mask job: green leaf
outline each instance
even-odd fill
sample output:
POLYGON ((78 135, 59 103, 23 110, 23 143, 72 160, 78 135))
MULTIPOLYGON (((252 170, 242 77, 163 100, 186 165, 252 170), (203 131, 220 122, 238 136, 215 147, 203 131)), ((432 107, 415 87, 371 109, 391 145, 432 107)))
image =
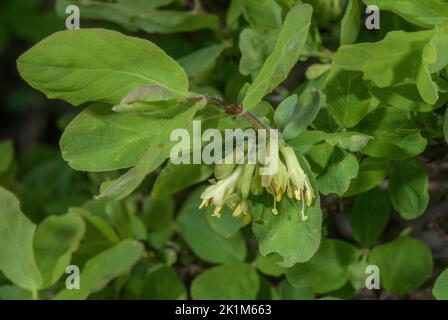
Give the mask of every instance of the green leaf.
POLYGON ((14 149, 13 142, 10 140, 5 140, 0 142, 0 174, 4 173, 8 170, 11 165, 13 161, 14 153, 14 149))
POLYGON ((207 214, 207 219, 212 229, 220 235, 226 238, 231 238, 236 235, 239 231, 241 229, 250 223, 249 217, 245 217, 237 218, 233 217, 232 213, 232 209, 227 206, 222 209, 221 218, 218 219, 210 214, 207 214))
POLYGON ((263 65, 265 61, 271 53, 275 45, 275 42, 278 35, 278 29, 272 30, 260 31, 249 28, 247 28, 240 33, 239 40, 239 46, 241 53, 239 68, 240 73, 244 75, 256 75, 263 65))
POLYGON ((213 230, 207 220, 206 214, 211 214, 205 210, 199 210, 198 208, 201 201, 200 196, 202 188, 192 193, 180 211, 177 221, 179 227, 180 233, 190 248, 199 258, 212 263, 223 263, 239 261, 244 261, 247 251, 246 245, 244 240, 240 233, 235 234, 232 238, 226 238, 220 235, 213 230))
POLYGON ((207 14, 198 14, 194 12, 184 11, 160 10, 156 9, 157 7, 168 4, 174 1, 153 1, 131 1, 121 0, 117 2, 109 2, 89 0, 58 0, 56 10, 59 16, 66 18, 65 9, 69 4, 77 5, 80 9, 81 15, 81 19, 87 19, 102 20, 116 23, 128 29, 135 30, 140 29, 149 33, 167 33, 188 32, 203 29, 217 29, 219 22, 217 15, 207 14))
POLYGON ((332 193, 342 196, 348 189, 352 180, 358 175, 359 166, 357 158, 353 153, 345 151, 339 148, 335 148, 328 164, 324 171, 318 176, 317 181, 318 186, 321 193, 326 195, 332 193))
POLYGON ((277 39, 275 46, 272 53, 267 59, 254 81, 250 86, 242 103, 246 109, 252 109, 260 102, 265 95, 269 93, 278 85, 286 79, 291 69, 295 65, 304 46, 305 45, 311 22, 312 6, 305 4, 294 6, 289 12, 286 17, 277 39))
POLYGON ((142 182, 148 174, 158 168, 169 155, 173 142, 169 141, 170 136, 173 130, 185 128, 189 127, 197 110, 203 106, 204 100, 174 117, 152 140, 148 148, 143 156, 136 165, 126 173, 117 179, 105 182, 101 185, 100 194, 97 198, 99 199, 120 200, 132 193, 142 182))
POLYGON ((415 124, 412 120, 408 111, 401 109, 389 107, 380 107, 367 115, 354 130, 361 132, 373 137, 362 151, 365 154, 375 158, 383 158, 393 160, 400 160, 412 157, 422 153, 426 147, 427 141, 421 135, 415 124))
POLYGON ((243 13, 245 18, 249 23, 251 27, 255 29, 268 30, 276 29, 281 27, 282 21, 282 11, 281 7, 277 4, 275 0, 246 0, 242 2, 243 13))
POLYGON ((389 197, 394 207, 404 219, 410 220, 418 217, 423 214, 427 207, 429 202, 428 183, 428 176, 424 167, 417 159, 411 159, 394 163, 390 177, 389 184, 389 197))
POLYGON ((184 69, 189 77, 193 78, 208 70, 212 69, 216 62, 216 61, 223 51, 225 47, 220 44, 206 47, 194 52, 187 55, 178 60, 178 62, 184 69))
POLYGON ((325 139, 326 142, 332 145, 351 152, 358 152, 362 150, 368 143, 371 137, 356 132, 344 131, 343 132, 331 133, 326 134, 325 139))
POLYGON ((343 241, 334 239, 329 239, 324 241, 315 255, 308 262, 295 265, 293 268, 289 269, 286 275, 289 282, 296 287, 300 288, 304 288, 308 287, 313 289, 317 293, 326 293, 340 288, 346 284, 348 280, 348 269, 350 264, 357 260, 359 253, 355 246, 343 241))
POLYGON ((163 170, 159 174, 154 184, 152 191, 152 195, 155 197, 163 197, 172 195, 189 187, 204 181, 208 179, 213 174, 213 169, 205 165, 190 164, 180 165, 176 165, 171 162, 169 162, 163 170))
POLYGON ((365 246, 369 246, 376 242, 388 224, 390 217, 390 207, 388 198, 385 192, 379 188, 375 188, 370 191, 362 194, 356 197, 354 204, 349 216, 351 226, 354 238, 365 246))
POLYGON ((60 143, 63 158, 67 161, 72 168, 82 171, 107 171, 131 167, 136 164, 144 155, 146 146, 150 144, 170 120, 153 119, 144 115, 128 114, 121 114, 112 111, 109 105, 97 104, 89 107, 83 111, 66 127, 60 143))
POLYGON ((260 285, 260 279, 254 268, 246 264, 240 263, 236 263, 234 264, 227 264, 211 268, 206 271, 193 280, 191 291, 192 298, 198 300, 252 300, 256 298, 260 285))
POLYGON ((377 265, 380 270, 381 286, 391 293, 396 294, 403 294, 417 288, 421 285, 431 276, 433 267, 432 257, 430 248, 422 241, 407 237, 399 237, 394 241, 374 248, 371 253, 369 259, 369 264, 377 265))
POLYGON ((388 0, 363 0, 368 5, 376 5, 381 10, 390 11, 400 16, 406 20, 417 25, 427 27, 433 27, 437 25, 448 21, 448 4, 442 1, 436 0, 396 0, 392 1, 388 0))
POLYGON ((360 0, 349 0, 346 8, 344 16, 341 22, 341 29, 340 44, 341 46, 349 44, 355 43, 358 37, 360 31, 361 23, 361 19, 360 0))
POLYGON ((255 236, 258 242, 260 253, 265 256, 271 253, 278 253, 284 260, 278 264, 283 267, 290 267, 299 262, 303 262, 309 260, 317 250, 320 244, 321 234, 322 216, 318 199, 313 206, 305 210, 309 218, 305 223, 300 217, 300 206, 294 201, 284 197, 281 202, 277 204, 278 215, 272 214, 273 203, 271 197, 263 195, 254 203, 252 228, 255 236))
POLYGON ((445 269, 437 278, 432 291, 433 296, 438 300, 448 300, 448 269, 445 269))
POLYGON ((282 101, 276 110, 274 115, 274 119, 277 125, 282 131, 282 135, 285 140, 289 140, 295 137, 301 133, 312 123, 323 103, 323 97, 321 93, 315 90, 310 90, 299 99, 298 95, 293 95, 282 101))
POLYGON ((186 290, 182 281, 172 267, 162 266, 157 266, 148 271, 143 280, 142 289, 138 298, 148 300, 183 300, 187 298, 186 290))
POLYGON ((388 33, 384 40, 373 43, 366 43, 344 46, 340 48, 334 57, 334 62, 339 66, 352 71, 362 71, 364 75, 363 79, 373 81, 376 86, 382 88, 395 85, 402 84, 406 82, 416 82, 419 75, 422 64, 422 56, 424 48, 433 35, 433 31, 423 31, 410 33, 402 31, 394 31, 388 33))
POLYGON ((84 240, 81 244, 80 247, 75 255, 83 261, 119 243, 120 239, 112 227, 108 223, 98 216, 93 215, 90 211, 79 208, 72 208, 69 212, 75 213, 84 219, 86 226, 86 230, 84 240))
POLYGON ((3 285, 5 286, 0 286, 0 300, 32 300, 32 293, 19 287, 14 285, 3 285))
POLYGON ((413 84, 404 84, 399 86, 383 88, 371 87, 370 92, 377 98, 388 105, 398 108, 403 108, 409 111, 413 111, 426 112, 434 110, 434 106, 426 103, 421 97, 415 85, 413 84))
POLYGON ((33 250, 33 239, 36 227, 21 211, 19 202, 15 196, 4 188, 0 187, 0 271, 10 280, 15 284, 22 288, 35 292, 41 287, 43 279, 36 262, 33 250))
POLYGON ((350 128, 356 125, 366 116, 369 111, 371 100, 370 93, 369 95, 367 82, 362 80, 362 73, 343 70, 336 68, 329 74, 325 90, 328 109, 331 113, 338 124, 344 128, 350 128))
POLYGON ((147 85, 160 85, 185 93, 188 89, 188 79, 184 70, 162 50, 152 43, 146 40, 126 36, 114 31, 99 29, 78 29, 58 32, 48 37, 23 54, 17 62, 20 75, 34 88, 43 92, 50 98, 64 100, 74 105, 79 105, 89 102, 102 102, 116 105, 126 94, 137 88, 147 85))
POLYGON ((387 174, 390 167, 390 161, 385 159, 369 158, 365 158, 360 162, 358 176, 354 179, 352 181, 349 188, 343 196, 347 197, 366 192, 378 185, 383 181, 387 174))
POLYGON ((282 262, 282 257, 277 254, 273 253, 275 254, 270 254, 266 256, 259 255, 254 262, 255 267, 262 273, 269 276, 278 277, 282 276, 286 271, 286 269, 279 266, 280 265, 277 264, 282 262))
POLYGON ((42 275, 43 281, 40 289, 48 287, 55 283, 64 273, 66 268, 70 263, 72 254, 77 250, 85 231, 85 222, 77 215, 71 212, 65 215, 59 216, 50 216, 38 225, 35 233, 34 242, 34 249, 36 262, 42 275))
POLYGON ((281 286, 281 295, 282 299, 287 300, 313 300, 315 299, 315 295, 313 291, 309 288, 305 287, 301 288, 298 288, 292 285, 288 282, 284 281, 281 286))
POLYGON ((114 106, 112 110, 116 112, 127 113, 139 113, 152 118, 163 119, 170 119, 189 106, 193 105, 197 99, 202 99, 194 94, 180 92, 158 85, 149 85, 137 89, 131 92, 123 98, 119 104, 114 106))
POLYGON ((115 246, 107 250, 102 252, 88 261, 82 271, 80 277, 80 289, 76 290, 72 290, 64 289, 55 296, 54 299, 59 300, 84 300, 92 293, 99 291, 113 279, 127 272, 141 257, 144 249, 142 244, 132 240, 124 240, 115 246))

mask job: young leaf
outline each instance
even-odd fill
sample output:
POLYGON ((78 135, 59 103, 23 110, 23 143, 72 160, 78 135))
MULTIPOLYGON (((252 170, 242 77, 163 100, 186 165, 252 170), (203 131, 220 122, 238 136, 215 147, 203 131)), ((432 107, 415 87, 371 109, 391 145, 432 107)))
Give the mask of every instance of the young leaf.
POLYGON ((152 139, 151 143, 143 156, 136 165, 136 166, 117 179, 105 182, 101 185, 100 194, 97 198, 101 199, 120 200, 127 196, 135 190, 149 173, 158 168, 169 155, 171 146, 174 144, 168 140, 173 130, 177 129, 188 128, 197 110, 205 105, 203 100, 175 117, 152 139))
POLYGON ((80 276, 81 282, 80 289, 74 290, 64 289, 55 296, 54 299, 59 300, 85 300, 90 294, 102 289, 105 286, 113 279, 128 271, 140 258, 144 249, 142 244, 132 240, 124 240, 115 246, 107 250, 102 252, 88 261, 82 271, 80 276))
POLYGON ((369 264, 373 264, 378 266, 380 270, 381 284, 386 290, 394 294, 403 294, 417 288, 425 282, 431 275, 433 267, 432 257, 430 248, 424 242, 412 238, 403 236, 398 238, 392 242, 375 247, 372 251, 369 258, 369 264))
POLYGON ((448 4, 438 0, 396 0, 392 1, 388 0, 363 0, 368 5, 375 5, 381 10, 390 11, 400 16, 406 20, 417 25, 427 27, 433 27, 437 25, 448 21, 448 4))
POLYGON ((200 97, 194 95, 189 93, 178 92, 159 85, 149 85, 136 89, 124 97, 119 104, 113 107, 112 110, 116 112, 127 113, 139 113, 152 118, 165 119, 171 118, 189 106, 193 105, 200 97))
POLYGON ((294 138, 306 129, 312 122, 316 116, 323 102, 323 97, 321 93, 315 90, 311 90, 304 95, 302 99, 299 99, 298 95, 293 95, 283 101, 276 110, 274 115, 274 119, 277 125, 282 131, 282 135, 285 140, 289 140, 294 138))
POLYGON ((0 186, 0 271, 10 280, 15 284, 22 288, 35 292, 42 286, 42 276, 37 266, 33 250, 33 239, 36 227, 21 211, 19 202, 13 194, 0 186))
POLYGON ((256 271, 252 266, 242 263, 236 263, 232 264, 227 264, 211 268, 206 271, 193 280, 191 291, 192 299, 202 300, 206 299, 211 300, 242 300, 252 300, 256 298, 260 285, 260 279, 256 271))
POLYGON ((243 238, 239 232, 230 238, 226 238, 215 232, 209 224, 205 215, 210 214, 207 210, 198 210, 201 200, 200 195, 203 190, 202 188, 192 193, 180 211, 177 221, 180 231, 180 233, 191 249, 198 257, 206 261, 214 263, 225 263, 239 261, 244 261, 247 253, 246 245, 243 238))
POLYGON ((334 193, 341 196, 346 192, 350 185, 352 179, 354 179, 358 174, 359 166, 357 158, 353 153, 345 151, 339 148, 335 148, 328 164, 324 171, 318 176, 317 181, 321 194, 327 194, 334 193))
POLYGON ((362 73, 343 70, 336 68, 328 76, 325 90, 328 109, 331 113, 338 124, 344 128, 350 128, 356 125, 366 116, 369 111, 371 97, 368 91, 368 83, 362 80, 362 73))
POLYGON ((427 207, 429 202, 428 183, 428 176, 422 164, 416 159, 410 159, 405 161, 395 162, 390 176, 389 187, 389 197, 394 207, 404 219, 410 220, 418 217, 423 214, 427 207))
POLYGON ((448 300, 448 269, 445 269, 438 277, 435 283, 433 288, 432 293, 435 298, 439 300, 448 300))
POLYGON ((72 254, 77 250, 85 231, 85 222, 77 215, 71 212, 61 216, 49 216, 43 222, 39 224, 36 230, 34 240, 34 249, 36 262, 41 272, 43 281, 39 289, 47 288, 56 282, 65 272, 65 268, 69 265, 72 254))
POLYGON ((349 44, 355 43, 358 37, 360 31, 361 23, 361 19, 360 0, 349 0, 347 4, 346 10, 343 18, 341 22, 341 29, 340 44, 341 46, 349 44))
POLYGON ((390 207, 388 198, 385 192, 379 188, 375 188, 368 192, 361 194, 356 197, 354 204, 349 216, 351 226, 354 238, 365 246, 370 246, 380 237, 390 219, 390 207))
POLYGON ((78 29, 58 32, 43 40, 21 56, 17 62, 20 75, 34 88, 43 92, 50 98, 64 100, 74 105, 79 105, 89 102, 102 102, 112 104, 118 104, 123 97, 134 89, 148 85, 160 85, 185 93, 188 89, 188 79, 184 70, 162 50, 149 41, 123 35, 117 32, 103 29, 78 29))
POLYGON ((96 104, 87 108, 78 115, 66 128, 60 142, 62 156, 69 164, 72 168, 82 171, 107 171, 131 167, 137 164, 144 154, 146 146, 150 144, 155 138, 171 120, 154 119, 143 115, 129 114, 122 114, 111 111, 110 105, 96 104))
POLYGON ((254 204, 252 229, 258 242, 260 253, 265 256, 271 253, 278 253, 284 260, 278 264, 283 267, 290 267, 297 263, 307 261, 312 257, 319 247, 321 236, 321 230, 322 216, 318 199, 314 206, 306 209, 306 213, 309 218, 306 222, 302 221, 300 217, 300 206, 288 198, 283 198, 281 202, 277 204, 278 215, 272 214, 273 203, 271 198, 263 194, 254 204))
POLYGON ((348 269, 350 264, 357 260, 359 253, 355 246, 343 241, 334 239, 326 239, 322 244, 317 252, 308 262, 297 264, 292 268, 287 271, 286 275, 289 282, 293 285, 299 288, 311 287, 315 293, 326 293, 342 287, 348 280, 348 269))
POLYGON ((306 42, 311 22, 312 7, 307 4, 301 4, 293 7, 288 13, 279 34, 273 51, 264 64, 254 81, 250 86, 243 101, 244 108, 248 109, 252 109, 261 101, 264 96, 272 91, 279 84, 286 79, 291 69, 295 65, 306 42))

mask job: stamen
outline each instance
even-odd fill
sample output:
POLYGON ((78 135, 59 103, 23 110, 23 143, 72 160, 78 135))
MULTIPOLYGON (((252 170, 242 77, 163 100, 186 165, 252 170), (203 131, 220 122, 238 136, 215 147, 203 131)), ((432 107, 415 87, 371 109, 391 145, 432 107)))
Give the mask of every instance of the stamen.
POLYGON ((199 209, 202 209, 204 207, 208 207, 210 200, 211 199, 204 199, 201 203, 199 207, 199 209))

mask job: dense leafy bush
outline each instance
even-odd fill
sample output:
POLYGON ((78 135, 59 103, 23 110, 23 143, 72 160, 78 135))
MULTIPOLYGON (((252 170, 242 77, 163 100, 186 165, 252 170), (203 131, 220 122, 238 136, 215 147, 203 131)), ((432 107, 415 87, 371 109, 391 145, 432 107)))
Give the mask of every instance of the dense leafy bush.
POLYGON ((31 147, 14 158, 13 144, 5 140, 0 146, 0 298, 79 299, 226 299, 403 298, 448 298, 447 253, 433 244, 446 248, 448 233, 446 215, 431 213, 428 205, 446 213, 446 160, 448 129, 446 106, 448 99, 448 2, 436 0, 419 1, 345 0, 261 0, 195 1, 154 0, 78 1, 58 0, 55 10, 64 21, 68 4, 78 5, 81 13, 81 29, 55 32, 33 46, 16 60, 19 74, 29 85, 52 99, 64 100, 80 111, 68 124, 69 112, 61 118, 60 154, 47 146, 31 147), (278 173, 262 179, 258 167, 194 164, 175 165, 168 159, 174 143, 169 140, 172 132, 180 127, 192 131, 193 120, 201 120, 202 129, 275 128, 281 130, 278 173), (364 24, 366 5, 377 5, 381 11, 380 30, 368 30, 364 24), (68 264, 81 268, 80 289, 66 288, 68 264), (381 290, 365 289, 372 265, 379 271, 381 290))

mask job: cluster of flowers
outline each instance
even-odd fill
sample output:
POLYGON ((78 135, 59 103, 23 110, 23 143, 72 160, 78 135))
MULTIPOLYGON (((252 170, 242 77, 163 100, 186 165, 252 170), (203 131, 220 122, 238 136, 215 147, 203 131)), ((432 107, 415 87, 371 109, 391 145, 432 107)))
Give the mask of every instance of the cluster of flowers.
POLYGON ((233 216, 237 218, 244 216, 250 217, 251 213, 251 208, 250 195, 257 196, 261 194, 264 190, 273 196, 274 202, 272 213, 278 215, 276 204, 281 201, 285 194, 287 197, 296 201, 301 205, 301 217, 303 221, 309 220, 305 213, 305 207, 311 206, 315 195, 308 177, 303 170, 292 147, 285 146, 279 148, 279 152, 273 155, 269 155, 267 161, 277 161, 278 165, 275 174, 260 175, 260 166, 257 164, 219 164, 215 166, 215 179, 209 181, 212 183, 207 188, 201 195, 202 202, 199 208, 207 207, 211 204, 215 206, 213 216, 220 218, 222 209, 226 205, 233 210, 233 216))

